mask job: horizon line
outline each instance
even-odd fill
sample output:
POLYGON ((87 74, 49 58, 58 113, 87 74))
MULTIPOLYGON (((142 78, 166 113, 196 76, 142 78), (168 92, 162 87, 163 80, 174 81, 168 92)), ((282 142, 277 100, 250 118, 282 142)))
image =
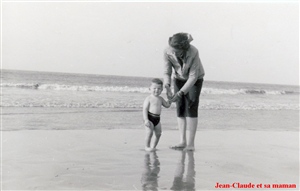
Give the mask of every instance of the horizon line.
MULTIPOLYGON (((6 70, 15 71, 32 72, 52 73, 67 74, 92 75, 112 76, 129 77, 149 78, 152 78, 156 76, 150 77, 152 76, 136 76, 128 75, 122 74, 124 75, 110 74, 92 73, 88 73, 72 72, 68 72, 60 71, 62 72, 54 71, 49 71, 33 70, 15 69, 6 69, 2 68, 0 69, 1 71, 6 70)), ((217 82, 234 83, 238 83, 253 84, 270 85, 287 86, 296 86, 300 87, 300 79, 298 75, 299 80, 298 84, 280 84, 272 83, 260 82, 262 83, 256 82, 252 82, 234 81, 229 81, 211 80, 206 80, 204 81, 213 82, 217 82)), ((160 78, 164 78, 162 77, 157 77, 160 78)))

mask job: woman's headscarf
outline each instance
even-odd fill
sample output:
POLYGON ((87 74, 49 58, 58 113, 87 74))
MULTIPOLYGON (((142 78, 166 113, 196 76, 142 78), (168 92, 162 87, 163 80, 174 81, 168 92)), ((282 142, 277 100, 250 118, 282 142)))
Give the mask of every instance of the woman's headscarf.
POLYGON ((178 49, 185 50, 185 51, 189 49, 190 45, 190 43, 193 39, 191 35, 187 33, 178 33, 176 34, 175 34, 171 37, 169 39, 169 45, 174 48, 178 49))

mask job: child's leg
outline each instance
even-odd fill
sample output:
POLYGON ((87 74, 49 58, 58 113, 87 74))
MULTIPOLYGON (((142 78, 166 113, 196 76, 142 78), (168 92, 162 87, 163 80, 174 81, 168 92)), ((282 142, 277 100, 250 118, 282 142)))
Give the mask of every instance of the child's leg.
POLYGON ((153 134, 154 127, 152 123, 151 123, 150 127, 145 126, 146 133, 145 142, 145 149, 146 151, 150 151, 151 149, 150 145, 152 136, 153 134))
POLYGON ((161 136, 162 131, 161 128, 161 123, 158 123, 154 128, 155 136, 153 148, 155 149, 158 143, 161 136))

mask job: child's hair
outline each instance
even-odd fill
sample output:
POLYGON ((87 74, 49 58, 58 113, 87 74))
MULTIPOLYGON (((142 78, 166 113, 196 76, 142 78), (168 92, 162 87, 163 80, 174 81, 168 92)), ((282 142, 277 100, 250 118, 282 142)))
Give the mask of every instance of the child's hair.
POLYGON ((154 83, 158 84, 159 85, 163 86, 163 84, 162 80, 161 80, 158 78, 154 78, 154 80, 153 78, 151 82, 154 83))

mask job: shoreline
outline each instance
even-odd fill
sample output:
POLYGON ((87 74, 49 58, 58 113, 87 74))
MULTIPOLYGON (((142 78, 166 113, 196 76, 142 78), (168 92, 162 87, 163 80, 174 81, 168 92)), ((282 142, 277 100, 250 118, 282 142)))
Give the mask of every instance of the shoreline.
MULTIPOLYGON (((41 108, 37 107, 29 108, 10 108, 4 107, 2 110, 2 131, 31 130, 78 130, 83 129, 87 130, 98 129, 121 129, 125 128, 130 129, 142 129, 144 128, 142 120, 142 108, 41 108)), ((288 131, 299 132, 299 110, 199 110, 198 130, 242 130, 265 131, 288 131)), ((162 130, 177 130, 176 111, 174 108, 168 109, 163 108, 161 118, 162 130)))

